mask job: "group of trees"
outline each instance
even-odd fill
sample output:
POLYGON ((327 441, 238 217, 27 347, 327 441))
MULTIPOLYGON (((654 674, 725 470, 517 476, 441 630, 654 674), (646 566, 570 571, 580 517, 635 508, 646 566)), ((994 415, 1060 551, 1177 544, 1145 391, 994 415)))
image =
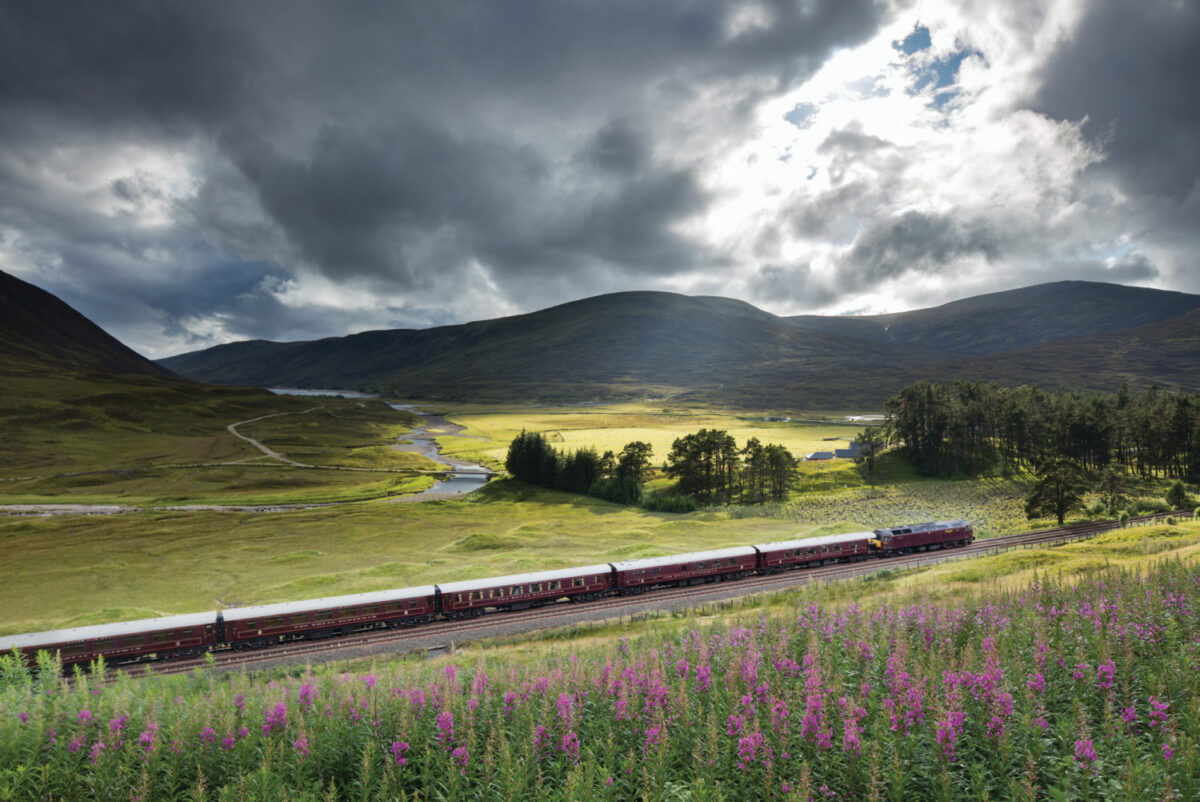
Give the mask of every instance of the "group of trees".
POLYGON ((635 441, 627 444, 619 454, 609 451, 600 456, 595 449, 585 448, 569 452, 558 452, 541 433, 523 431, 511 442, 504 467, 516 478, 538 486, 584 494, 623 504, 638 504, 665 511, 693 510, 695 503, 708 504, 740 502, 751 503, 784 499, 788 486, 797 476, 796 461, 786 448, 777 444, 764 444, 752 437, 742 449, 726 431, 704 429, 675 440, 662 471, 677 481, 679 500, 659 494, 643 495, 643 484, 651 474, 653 449, 647 442, 635 441))
POLYGON ((921 381, 908 386, 887 402, 887 438, 898 446, 919 472, 931 475, 974 474, 998 468, 1005 473, 1036 471, 1055 459, 1068 459, 1092 474, 1101 471, 1113 460, 1141 478, 1162 477, 1200 481, 1200 396, 1150 389, 1134 395, 1125 384, 1115 393, 1087 393, 1063 390, 1046 392, 1034 386, 1007 387, 959 380, 951 384, 933 384, 921 381))
MULTIPOLYGON (((1035 481, 1026 498, 1025 511, 1029 519, 1052 516, 1062 525, 1067 514, 1080 508, 1087 492, 1095 492, 1101 497, 1096 511, 1101 508, 1111 515, 1117 515, 1127 500, 1126 491, 1131 480, 1128 470, 1114 459, 1099 472, 1095 481, 1083 466, 1071 458, 1058 457, 1043 463, 1038 469, 1035 481)), ((1176 480, 1167 491, 1163 500, 1168 509, 1162 511, 1182 509, 1195 503, 1182 480, 1176 480)), ((1124 511, 1128 515, 1138 514, 1139 510, 1135 505, 1124 511)))
POLYGON ((649 444, 639 441, 629 442, 619 454, 609 451, 600 456, 595 449, 586 448, 571 452, 560 452, 553 448, 541 433, 523 431, 511 442, 506 458, 505 467, 512 476, 528 483, 548 488, 589 495, 624 504, 636 504, 642 499, 642 484, 649 474, 653 450, 649 444))
POLYGON ((776 444, 763 444, 756 438, 751 438, 744 447, 739 449, 735 440, 726 430, 704 429, 675 440, 664 468, 667 475, 678 480, 678 490, 706 504, 727 503, 739 500, 745 503, 758 503, 768 500, 778 501, 784 498, 788 486, 797 476, 796 460, 784 446, 776 444))

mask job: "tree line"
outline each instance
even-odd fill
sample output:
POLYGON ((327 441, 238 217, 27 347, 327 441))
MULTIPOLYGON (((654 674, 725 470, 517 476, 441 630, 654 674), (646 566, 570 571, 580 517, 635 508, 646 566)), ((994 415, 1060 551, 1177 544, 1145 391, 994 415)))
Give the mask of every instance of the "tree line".
POLYGON ((899 447, 919 473, 930 475, 976 474, 998 469, 1006 474, 1038 471, 1053 460, 1067 459, 1090 473, 1102 472, 1112 461, 1140 478, 1175 478, 1200 482, 1200 395, 1167 392, 1154 387, 1135 394, 1124 384, 1115 394, 1061 390, 1047 392, 1033 386, 1001 387, 991 383, 961 381, 939 384, 920 381, 906 387, 887 402, 885 432, 888 442, 899 447))
POLYGON ((653 448, 640 440, 629 443, 618 453, 607 451, 600 455, 593 447, 563 452, 554 448, 541 433, 522 431, 510 444, 505 463, 506 470, 517 479, 537 486, 589 495, 617 503, 641 506, 660 511, 687 512, 701 504, 756 503, 782 500, 797 474, 796 460, 786 448, 777 444, 764 444, 753 437, 741 448, 727 431, 703 429, 675 440, 662 468, 664 474, 677 480, 677 495, 644 492, 644 483, 651 475, 653 448))

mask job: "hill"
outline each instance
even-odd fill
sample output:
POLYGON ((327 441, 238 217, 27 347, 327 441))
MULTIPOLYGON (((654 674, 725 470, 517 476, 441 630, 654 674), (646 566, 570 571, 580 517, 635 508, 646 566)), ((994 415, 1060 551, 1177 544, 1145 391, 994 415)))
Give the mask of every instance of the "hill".
POLYGON ((118 341, 98 326, 52 294, 0 270, 0 367, 5 375, 45 376, 72 373, 130 374, 143 376, 176 377, 171 371, 142 356, 118 341))
POLYGON ((592 297, 524 315, 423 330, 376 331, 309 342, 281 343, 258 341, 231 344, 162 360, 163 365, 195 379, 246 384, 343 387, 449 400, 535 398, 569 400, 716 390, 732 386, 752 394, 766 377, 758 376, 766 365, 772 373, 817 377, 841 372, 852 365, 862 369, 921 364, 935 358, 936 352, 916 346, 866 341, 804 329, 738 300, 657 292, 628 292, 592 297))
POLYGON ((982 355, 1021 349, 1065 339, 1160 322, 1200 307, 1200 295, 1085 281, 1061 281, 963 299, 936 307, 886 315, 845 317, 803 315, 788 318, 792 323, 807 329, 877 341, 914 344, 963 355, 982 355))
POLYGON ((1193 335, 1200 296, 1089 282, 1059 282, 957 301, 936 308, 871 318, 777 317, 738 300, 654 292, 624 292, 584 299, 527 314, 434 329, 377 331, 307 342, 281 343, 258 340, 224 345, 162 360, 164 366, 198 380, 257 385, 341 387, 441 400, 515 400, 575 401, 669 395, 755 407, 821 408, 877 405, 914 378, 969 378, 1111 389, 1126 379, 1136 386, 1152 384, 1200 390, 1200 373, 1188 372, 1200 353, 1193 335))

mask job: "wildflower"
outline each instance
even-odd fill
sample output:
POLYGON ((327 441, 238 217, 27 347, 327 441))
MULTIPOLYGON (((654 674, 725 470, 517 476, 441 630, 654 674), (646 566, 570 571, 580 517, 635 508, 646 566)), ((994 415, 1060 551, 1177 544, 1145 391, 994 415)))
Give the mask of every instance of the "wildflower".
POLYGON ((643 745, 643 750, 648 753, 651 748, 656 746, 661 743, 662 729, 661 725, 655 727, 647 728, 643 745))
POLYGON ((97 764, 107 746, 101 741, 97 741, 93 746, 90 752, 90 761, 93 766, 97 764))
POLYGON ((489 679, 485 670, 481 669, 473 676, 471 689, 473 693, 480 694, 487 690, 489 683, 489 679))
POLYGON ((264 723, 262 727, 263 734, 268 734, 277 729, 282 730, 286 728, 287 720, 287 708, 286 703, 281 701, 276 704, 273 709, 264 711, 264 723))
POLYGON ((681 679, 687 676, 689 669, 689 663, 686 658, 682 658, 676 662, 676 668, 677 674, 681 679))
POLYGON ((456 679, 456 666, 453 664, 448 664, 444 670, 445 675, 447 679, 452 682, 456 679))
POLYGON ((1048 723, 1044 717, 1038 716, 1031 722, 1033 726, 1039 728, 1043 734, 1048 730, 1048 723))
POLYGON ((23 724, 27 723, 29 716, 23 712, 18 714, 18 718, 20 719, 23 724))
POLYGON ((156 737, 159 727, 156 723, 150 722, 142 732, 139 737, 138 742, 148 757, 154 748, 156 737))
POLYGON ((212 744, 216 742, 216 734, 214 729, 210 726, 206 726, 201 730, 200 739, 203 743, 212 744))
POLYGON ((1075 741, 1075 759, 1079 764, 1081 768, 1088 769, 1094 772, 1094 765, 1098 759, 1092 739, 1081 739, 1075 741))
POLYGON ((77 714, 78 721, 84 724, 92 724, 93 718, 91 711, 87 709, 83 709, 77 714))
POLYGON ((1126 724, 1126 725, 1131 727, 1137 721, 1137 716, 1135 706, 1131 705, 1130 706, 1123 708, 1120 715, 1122 719, 1126 724))
POLYGON ((394 741, 391 747, 391 751, 394 759, 395 765, 402 766, 406 764, 407 760, 403 755, 409 750, 409 743, 402 741, 394 741))
POLYGON ((573 731, 569 731, 562 737, 561 746, 562 751, 569 755, 573 763, 578 763, 579 759, 580 745, 578 735, 573 731))
POLYGON ((469 751, 464 745, 453 749, 452 756, 454 761, 458 763, 464 774, 469 761, 469 751))
POLYGON ((453 715, 450 710, 445 710, 437 714, 436 721, 436 725, 439 731, 439 740, 443 745, 453 742, 454 738, 454 726, 453 715))
POLYGON ((534 734, 534 747, 535 755, 538 754, 544 743, 546 730, 544 726, 540 724, 536 726, 534 734))
POLYGON ((68 752, 72 754, 79 752, 86 742, 86 736, 77 736, 68 743, 68 752))
POLYGON ((614 779, 612 776, 607 776, 604 782, 606 787, 610 787, 613 785, 614 779))
POLYGON ((563 693, 559 695, 556 706, 557 714, 562 721, 569 726, 572 718, 574 698, 569 694, 563 693))
POLYGON ((735 714, 731 714, 727 720, 727 734, 732 736, 740 733, 743 727, 744 719, 741 715, 735 714))
POLYGON ((238 729, 237 737, 240 739, 247 737, 249 734, 249 729, 243 726, 238 729))
POLYGON ((1164 761, 1169 761, 1172 759, 1174 752, 1173 748, 1166 743, 1164 743, 1160 746, 1162 746, 1163 757, 1164 761))
POLYGON ((1151 711, 1149 715, 1151 728, 1166 727, 1167 711, 1169 707, 1169 703, 1165 701, 1160 701, 1154 696, 1149 696, 1151 711))
POLYGON ((1115 674, 1115 663, 1110 659, 1098 665, 1097 674, 1097 685, 1102 689, 1110 689, 1113 687, 1115 674))
POLYGON ((1080 661, 1076 666, 1071 677, 1078 681, 1083 680, 1088 672, 1088 663, 1080 661))
POLYGON ((966 714, 962 711, 952 711, 948 712, 945 721, 936 721, 937 729, 936 740, 942 747, 944 757, 952 763, 955 759, 955 746, 958 738, 962 733, 963 725, 966 719, 966 714))
POLYGON ((302 759, 309 754, 308 738, 303 736, 294 741, 293 746, 294 749, 297 753, 300 759, 302 759))
POLYGON ((739 740, 738 753, 739 758, 738 767, 744 770, 748 769, 750 764, 756 760, 760 749, 762 752, 762 761, 765 766, 770 766, 773 755, 772 751, 766 743, 765 737, 762 732, 755 731, 739 740))
POLYGON ((223 750, 227 751, 232 749, 235 744, 235 736, 231 734, 225 736, 222 740, 221 746, 223 750))
POLYGON ((126 713, 109 720, 109 729, 112 734, 117 735, 121 734, 129 721, 129 717, 126 713))
POLYGON ((372 674, 368 674, 363 677, 364 681, 369 688, 374 688, 377 683, 377 678, 372 674))
POLYGON ((311 709, 315 696, 315 686, 311 683, 306 683, 299 688, 298 699, 299 704, 306 709, 311 709))
POLYGON ((233 702, 235 708, 239 713, 239 714, 244 712, 244 707, 246 698, 244 693, 239 692, 235 696, 233 702))
POLYGON ((988 737, 998 741, 1003 736, 1005 727, 1003 719, 994 715, 989 721, 987 725, 987 733, 988 737))
POLYGON ((1043 674, 1039 671, 1032 673, 1026 683, 1027 687, 1031 690, 1039 694, 1045 693, 1045 679, 1043 674))

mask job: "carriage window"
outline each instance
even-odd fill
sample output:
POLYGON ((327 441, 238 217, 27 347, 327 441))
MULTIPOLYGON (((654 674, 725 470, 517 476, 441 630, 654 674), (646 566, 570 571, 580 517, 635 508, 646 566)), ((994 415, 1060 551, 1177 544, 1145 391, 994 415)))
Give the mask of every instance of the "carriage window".
POLYGON ((539 592, 543 589, 541 583, 534 583, 530 586, 531 588, 531 592, 539 592))
POLYGON ((264 625, 266 627, 276 627, 281 626, 285 623, 283 617, 278 617, 267 620, 264 625))
MULTIPOLYGON (((173 632, 159 632, 153 634, 152 641, 155 643, 162 643, 174 641, 175 637, 173 632)), ((110 641, 97 642, 96 646, 100 649, 110 648, 115 645, 115 641, 109 640, 110 641)))
POLYGON ((64 657, 82 654, 87 650, 84 644, 76 643, 78 644, 71 644, 66 646, 61 649, 61 653, 64 657))
POLYGON ((253 629, 257 628, 257 623, 253 620, 249 620, 244 623, 245 629, 253 629))
POLYGON ((471 591, 469 597, 471 601, 478 600, 482 600, 482 591, 471 591))
POLYGON ((339 617, 352 617, 357 615, 357 611, 353 608, 344 608, 339 611, 339 617))
POLYGON ((401 602, 392 602, 386 604, 385 611, 390 612, 400 611, 404 608, 404 604, 401 602))
POLYGON ((290 623, 294 625, 304 624, 308 622, 308 618, 307 614, 298 614, 290 616, 290 623))
POLYGON ((461 594, 456 594, 456 601, 458 602, 462 602, 463 600, 462 594, 460 593, 461 594))
POLYGON ((561 581, 556 580, 549 583, 549 590, 556 590, 561 589, 561 581))
POLYGON ((420 607, 422 603, 420 600, 414 600, 409 601, 408 605, 409 609, 414 609, 420 607))
POLYGON ((326 621, 332 619, 334 614, 332 610, 324 610, 315 613, 313 618, 317 621, 326 621))
POLYGON ((522 595, 523 591, 522 586, 515 586, 511 588, 510 595, 513 596, 517 596, 522 595))
POLYGON ((730 558, 726 561, 728 566, 732 566, 736 565, 737 562, 735 558, 730 558))

